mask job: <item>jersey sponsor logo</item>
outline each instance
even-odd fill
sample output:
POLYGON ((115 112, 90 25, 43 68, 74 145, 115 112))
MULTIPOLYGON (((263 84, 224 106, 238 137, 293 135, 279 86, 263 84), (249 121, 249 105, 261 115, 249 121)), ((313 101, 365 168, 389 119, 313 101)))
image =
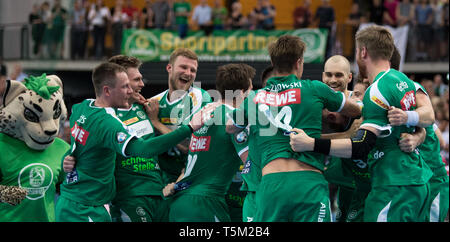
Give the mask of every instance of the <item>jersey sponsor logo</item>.
POLYGON ((73 138, 74 136, 75 141, 83 145, 83 146, 85 145, 89 135, 89 132, 84 129, 81 127, 76 123, 75 124, 71 129, 71 134, 73 138))
POLYGON ((134 117, 133 118, 123 121, 123 122, 125 125, 129 125, 134 123, 140 120, 136 117, 134 117))
POLYGON ((197 106, 198 102, 197 103, 197 99, 194 93, 192 92, 190 92, 189 95, 192 99, 193 105, 194 107, 197 106))
MULTIPOLYGON (((136 136, 139 138, 145 135, 153 133, 154 131, 151 125, 149 120, 145 120, 128 126, 128 128, 134 131, 136 136)), ((131 134, 130 131, 129 133, 131 134)))
POLYGON ((241 174, 248 174, 251 170, 252 163, 251 160, 247 160, 245 163, 244 167, 242 169, 241 174))
POLYGON ((83 124, 85 122, 86 118, 84 115, 81 115, 77 121, 78 123, 83 124))
POLYGON ((384 109, 388 110, 389 108, 389 106, 382 101, 382 100, 375 96, 371 96, 371 100, 377 105, 384 109))
POLYGON ((402 109, 402 110, 406 111, 411 109, 411 107, 416 107, 415 95, 414 91, 408 91, 410 92, 406 92, 404 96, 401 100, 400 102, 402 109))
POLYGON ((123 143, 127 138, 127 134, 126 134, 122 132, 118 132, 117 135, 117 140, 119 144, 123 143))
POLYGON ((189 147, 189 148, 191 152, 195 152, 208 151, 210 147, 211 136, 202 136, 198 137, 194 135, 192 135, 191 140, 189 147))
POLYGON ((290 89, 279 93, 274 93, 265 91, 261 91, 257 93, 257 94, 253 100, 254 103, 261 104, 266 104, 272 106, 283 106, 291 104, 300 104, 301 102, 301 93, 300 89, 290 89))
POLYGON ((161 118, 161 123, 166 124, 177 124, 178 122, 178 118, 161 118))
POLYGON ((79 178, 79 177, 78 173, 76 169, 74 169, 74 170, 66 174, 66 183, 69 184, 73 183, 78 182, 79 178))
POLYGON ((396 84, 396 88, 397 87, 399 91, 403 92, 404 90, 408 88, 408 84, 406 82, 402 81, 402 82, 396 84))

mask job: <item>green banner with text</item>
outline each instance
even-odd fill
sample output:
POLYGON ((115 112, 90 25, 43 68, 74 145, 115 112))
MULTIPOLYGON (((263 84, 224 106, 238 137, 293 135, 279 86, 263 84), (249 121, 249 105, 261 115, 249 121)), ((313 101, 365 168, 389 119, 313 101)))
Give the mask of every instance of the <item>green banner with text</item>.
POLYGON ((202 31, 190 31, 187 37, 183 39, 179 38, 178 33, 159 30, 126 29, 124 33, 122 44, 122 54, 127 55, 134 56, 144 61, 168 61, 171 53, 174 49, 182 47, 188 48, 196 52, 200 61, 270 61, 267 50, 268 44, 274 41, 279 37, 286 34, 298 36, 305 42, 307 47, 304 55, 305 63, 320 63, 324 61, 325 51, 328 31, 324 29, 300 29, 288 31, 284 30, 262 31, 257 30, 253 31, 244 30, 224 31, 215 31, 209 36, 205 36, 202 31))

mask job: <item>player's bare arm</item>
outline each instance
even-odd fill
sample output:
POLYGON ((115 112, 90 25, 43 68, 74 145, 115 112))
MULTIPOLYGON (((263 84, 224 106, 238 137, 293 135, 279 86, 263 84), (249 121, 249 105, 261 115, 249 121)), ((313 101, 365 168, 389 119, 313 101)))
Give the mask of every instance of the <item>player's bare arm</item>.
POLYGON ((404 111, 401 109, 394 107, 390 107, 388 114, 388 118, 391 125, 396 126, 402 125, 406 124, 411 126, 426 127, 434 123, 435 119, 434 111, 430 100, 428 96, 419 89, 416 94, 416 101, 418 108, 413 111, 404 111))

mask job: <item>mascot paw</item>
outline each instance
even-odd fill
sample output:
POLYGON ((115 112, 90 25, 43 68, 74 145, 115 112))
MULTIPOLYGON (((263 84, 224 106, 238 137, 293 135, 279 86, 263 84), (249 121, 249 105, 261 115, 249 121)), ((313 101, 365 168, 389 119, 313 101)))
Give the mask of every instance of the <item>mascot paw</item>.
POLYGON ((27 190, 24 189, 19 187, 13 186, 6 186, 0 185, 0 202, 3 203, 7 203, 14 206, 20 204, 21 201, 24 200, 27 194, 27 190))

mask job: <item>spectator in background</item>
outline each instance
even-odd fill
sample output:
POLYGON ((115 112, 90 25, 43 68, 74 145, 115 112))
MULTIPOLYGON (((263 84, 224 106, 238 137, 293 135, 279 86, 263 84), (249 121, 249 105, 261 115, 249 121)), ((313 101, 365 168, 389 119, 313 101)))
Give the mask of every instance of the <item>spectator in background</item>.
POLYGON ((384 5, 384 6, 386 9, 385 13, 383 15, 384 20, 384 24, 388 25, 392 27, 396 27, 397 25, 397 11, 396 11, 398 4, 398 0, 385 0, 384 5))
POLYGON ((167 2, 169 6, 170 23, 169 30, 173 31, 177 31, 178 28, 176 23, 174 9, 175 0, 167 0, 167 2))
POLYGON ((191 11, 191 4, 185 0, 180 0, 176 2, 175 2, 173 6, 173 10, 175 18, 176 23, 178 27, 178 31, 180 39, 181 38, 185 38, 189 29, 188 20, 189 15, 190 17, 191 11))
POLYGON ((197 5, 194 9, 192 19, 193 21, 199 28, 200 29, 204 31, 205 35, 210 35, 212 31, 212 10, 210 6, 208 5, 207 0, 201 0, 199 5, 197 5))
POLYGON ((13 80, 15 80, 21 82, 26 78, 29 76, 25 73, 24 74, 22 66, 20 63, 16 63, 13 65, 13 69, 11 73, 10 74, 8 79, 13 80))
POLYGON ((314 19, 315 22, 319 29, 320 28, 327 29, 328 31, 327 43, 326 52, 325 58, 327 59, 331 55, 332 43, 334 43, 333 38, 334 40, 332 29, 335 23, 335 12, 333 7, 329 4, 329 0, 322 0, 322 4, 317 8, 316 13, 314 19))
POLYGON ((396 10, 397 22, 397 26, 400 27, 407 25, 409 26, 407 44, 405 59, 408 61, 414 60, 415 52, 416 41, 417 37, 415 33, 415 28, 413 22, 415 18, 415 10, 414 6, 411 2, 410 0, 402 0, 397 6, 396 10))
POLYGON ((51 24, 52 18, 52 16, 49 2, 46 1, 42 3, 41 8, 41 17, 43 24, 45 27, 43 36, 42 45, 45 48, 42 48, 42 57, 47 58, 49 57, 49 47, 50 43, 52 40, 52 33, 51 29, 52 23, 51 24))
MULTIPOLYGON (((124 11, 123 6, 123 0, 116 0, 116 2, 115 6, 111 8, 112 35, 113 41, 113 50, 112 54, 113 56, 117 55, 121 53, 122 37, 124 28, 126 28, 129 23, 130 19, 127 13, 124 11)), ((137 27, 137 23, 135 26, 131 25, 130 27, 135 28, 137 27)))
POLYGON ((434 43, 431 46, 433 50, 432 53, 432 61, 440 61, 438 60, 444 61, 447 51, 447 47, 445 39, 446 35, 444 25, 444 3, 440 0, 431 0, 431 7, 433 10, 433 19, 432 26, 434 43))
POLYGON ((239 1, 235 1, 231 6, 231 12, 228 19, 228 26, 233 30, 244 29, 246 24, 246 18, 242 13, 242 5, 239 1))
MULTIPOLYGON (((346 20, 345 19, 345 23, 352 31, 352 36, 355 36, 361 22, 362 17, 363 17, 359 9, 359 4, 356 2, 355 1, 352 5, 351 11, 346 20)), ((348 57, 349 60, 353 60, 354 56, 354 50, 355 52, 354 44, 356 43, 352 42, 352 55, 348 57)))
POLYGON ((154 22, 155 28, 160 29, 169 29, 171 26, 171 21, 170 7, 168 3, 166 1, 162 0, 157 0, 153 3, 152 8, 154 16, 154 22))
POLYGON ((443 61, 448 61, 449 59, 448 49, 449 31, 449 1, 447 0, 443 0, 444 4, 443 5, 443 19, 444 39, 443 46, 445 46, 445 51, 440 52, 444 54, 444 57, 441 56, 441 59, 445 60, 443 61))
POLYGON ((126 27, 129 28, 138 28, 139 26, 139 16, 139 12, 138 8, 134 6, 132 0, 126 0, 126 5, 124 6, 122 11, 126 14, 128 18, 126 27))
POLYGON ((223 30, 225 26, 226 22, 227 14, 228 16, 228 11, 222 4, 222 0, 215 0, 214 2, 214 6, 212 9, 212 10, 213 30, 223 30))
POLYGON ((87 13, 85 8, 83 6, 83 0, 76 0, 73 7, 73 11, 71 15, 71 59, 75 60, 76 59, 80 59, 84 58, 86 43, 88 31, 88 26, 86 20, 87 13))
POLYGON ((370 9, 370 13, 369 22, 374 23, 378 25, 382 25, 383 23, 383 18, 384 14, 386 11, 386 9, 382 3, 382 0, 372 0, 372 5, 370 9))
POLYGON ((41 53, 42 42, 44 35, 45 27, 46 27, 42 20, 41 11, 40 5, 36 3, 33 6, 32 12, 29 15, 29 24, 31 24, 31 31, 33 42, 33 55, 37 57, 40 57, 41 53))
POLYGON ((275 29, 274 20, 275 15, 276 17, 276 11, 275 7, 271 4, 269 0, 258 0, 257 5, 253 10, 251 14, 254 15, 251 17, 256 18, 257 24, 256 28, 259 29, 267 30, 271 30, 275 29))
POLYGON ((47 28, 50 30, 50 36, 51 36, 49 44, 49 53, 51 58, 63 59, 64 46, 63 42, 65 34, 65 29, 67 17, 67 10, 61 6, 61 0, 54 0, 54 5, 51 11, 51 28, 47 28))
POLYGON ((312 19, 312 14, 310 9, 311 1, 312 0, 303 0, 303 5, 299 6, 294 10, 293 15, 293 25, 294 29, 307 28, 310 26, 312 19))
POLYGON ((93 43, 94 41, 93 52, 97 60, 103 58, 105 49, 105 38, 107 27, 107 25, 111 18, 110 11, 104 4, 103 0, 97 0, 95 4, 91 8, 88 17, 93 29, 93 43))
POLYGON ((448 85, 443 82, 443 79, 441 74, 435 74, 433 77, 433 88, 436 95, 441 97, 441 95, 442 97, 447 90, 448 88, 448 85))
POLYGON ((443 96, 434 106, 435 113, 436 117, 436 124, 439 128, 442 133, 445 143, 440 146, 445 148, 441 150, 441 154, 445 161, 448 169, 449 159, 449 90, 447 89, 444 94, 443 96))
POLYGON ((351 11, 347 18, 345 22, 347 25, 352 27, 352 31, 353 35, 351 36, 354 36, 359 27, 361 20, 362 15, 360 11, 359 10, 359 4, 357 3, 353 3, 352 6, 351 11))
POLYGON ((433 10, 429 4, 428 5, 428 0, 420 0, 420 4, 416 6, 415 10, 416 24, 417 22, 418 48, 418 60, 428 60, 429 57, 431 57, 431 49, 428 45, 433 42, 432 30, 433 14, 433 10))
POLYGON ((145 29, 152 29, 155 27, 154 24, 154 13, 152 8, 152 4, 150 0, 146 0, 146 3, 141 12, 141 26, 145 29))

